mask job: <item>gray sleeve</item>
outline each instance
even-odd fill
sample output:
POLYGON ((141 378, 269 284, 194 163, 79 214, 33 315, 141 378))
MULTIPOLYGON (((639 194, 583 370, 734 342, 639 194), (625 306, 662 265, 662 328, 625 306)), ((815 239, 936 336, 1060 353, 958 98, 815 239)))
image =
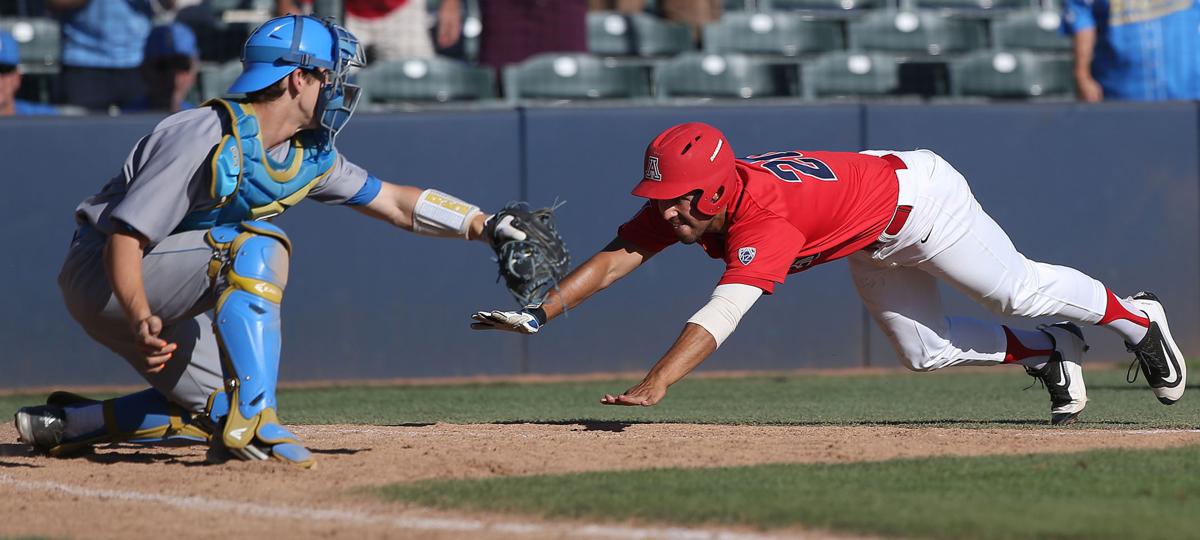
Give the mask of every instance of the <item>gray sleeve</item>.
POLYGON ((126 224, 149 239, 151 244, 156 244, 170 234, 188 213, 199 204, 199 199, 209 197, 204 188, 206 181, 200 173, 221 136, 220 120, 213 109, 205 108, 192 115, 182 115, 173 122, 160 124, 152 133, 141 140, 126 162, 123 174, 127 184, 125 195, 112 210, 110 217, 126 224))
POLYGON ((339 152, 331 172, 309 192, 309 197, 322 203, 336 205, 345 203, 353 197, 363 188, 367 181, 368 174, 366 170, 344 158, 339 152))

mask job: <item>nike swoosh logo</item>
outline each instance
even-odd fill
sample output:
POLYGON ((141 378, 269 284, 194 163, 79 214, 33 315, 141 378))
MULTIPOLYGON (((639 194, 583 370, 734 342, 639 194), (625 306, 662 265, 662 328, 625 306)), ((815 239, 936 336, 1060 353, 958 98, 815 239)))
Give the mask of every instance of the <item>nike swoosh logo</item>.
POLYGON ((243 428, 234 429, 229 432, 229 436, 235 439, 239 439, 240 440, 247 430, 248 428, 243 427, 243 428))
POLYGON ((1165 377, 1163 381, 1170 385, 1178 382, 1178 375, 1175 370, 1174 366, 1175 360, 1173 356, 1165 345, 1165 341, 1160 343, 1168 369, 1169 375, 1166 379, 1165 377))
POLYGON ((1060 362, 1059 366, 1060 366, 1061 377, 1059 382, 1058 382, 1057 386, 1062 387, 1068 387, 1070 384, 1070 379, 1064 364, 1060 362))
POLYGON ((921 243, 926 243, 929 238, 930 238, 932 232, 932 228, 923 239, 922 238, 921 243))

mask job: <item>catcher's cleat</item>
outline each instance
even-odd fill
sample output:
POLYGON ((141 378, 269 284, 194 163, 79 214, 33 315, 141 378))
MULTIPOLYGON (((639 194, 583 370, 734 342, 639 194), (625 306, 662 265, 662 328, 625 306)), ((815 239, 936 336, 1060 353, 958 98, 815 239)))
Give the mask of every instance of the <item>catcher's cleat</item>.
POLYGON ((49 454, 51 450, 60 446, 63 440, 65 431, 65 414, 62 408, 56 405, 47 404, 20 408, 14 416, 14 423, 21 442, 29 445, 36 451, 49 454))
POLYGON ((218 391, 209 396, 204 417, 209 425, 215 426, 217 435, 211 438, 206 460, 211 463, 221 463, 233 458, 249 461, 263 461, 272 458, 307 469, 315 467, 316 463, 315 457, 301 444, 298 438, 280 424, 273 408, 265 409, 253 418, 243 418, 236 410, 231 414, 229 393, 218 391))
POLYGON ((1186 380, 1186 362, 1171 334, 1162 304, 1154 294, 1147 292, 1139 292, 1127 300, 1143 311, 1151 322, 1146 335, 1138 344, 1126 344, 1127 349, 1135 355, 1135 361, 1130 366, 1128 379, 1130 383, 1136 381, 1137 373, 1133 368, 1137 364, 1153 392, 1160 402, 1167 405, 1173 404, 1181 398, 1185 390, 1186 380))
POLYGON ((1077 325, 1069 322, 1062 322, 1051 325, 1039 327, 1039 329, 1050 336, 1055 343, 1055 349, 1047 363, 1039 369, 1026 368, 1027 374, 1039 380, 1048 391, 1051 402, 1051 425, 1069 425, 1075 423, 1079 415, 1086 406, 1087 398, 1082 369, 1082 355, 1088 348, 1082 337, 1082 332, 1077 325))

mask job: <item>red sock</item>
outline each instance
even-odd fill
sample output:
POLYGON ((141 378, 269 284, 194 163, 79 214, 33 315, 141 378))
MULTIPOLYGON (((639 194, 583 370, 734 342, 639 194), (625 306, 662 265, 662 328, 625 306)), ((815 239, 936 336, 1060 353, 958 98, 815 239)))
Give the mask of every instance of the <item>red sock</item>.
POLYGON ((1137 315, 1129 309, 1112 291, 1106 288, 1107 298, 1106 310, 1102 319, 1095 324, 1100 325, 1108 325, 1117 320, 1126 320, 1145 328, 1149 327, 1150 321, 1139 310, 1137 315))
MULTIPOLYGON (((1027 346, 1022 342, 1010 328, 1006 326, 1002 326, 1006 337, 1006 351, 1003 363, 1013 363, 1033 357, 1048 357, 1053 354, 1053 345, 1048 349, 1034 349, 1027 346)), ((1045 336, 1048 341, 1050 336, 1045 336)))

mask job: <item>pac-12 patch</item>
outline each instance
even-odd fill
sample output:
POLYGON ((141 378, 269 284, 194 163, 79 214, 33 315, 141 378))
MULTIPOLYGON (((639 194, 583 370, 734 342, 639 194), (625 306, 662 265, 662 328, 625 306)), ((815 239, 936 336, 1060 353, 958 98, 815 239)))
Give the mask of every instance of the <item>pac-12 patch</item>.
POLYGON ((750 264, 753 260, 756 254, 756 247, 744 247, 739 249, 738 253, 738 257, 743 266, 750 264))

